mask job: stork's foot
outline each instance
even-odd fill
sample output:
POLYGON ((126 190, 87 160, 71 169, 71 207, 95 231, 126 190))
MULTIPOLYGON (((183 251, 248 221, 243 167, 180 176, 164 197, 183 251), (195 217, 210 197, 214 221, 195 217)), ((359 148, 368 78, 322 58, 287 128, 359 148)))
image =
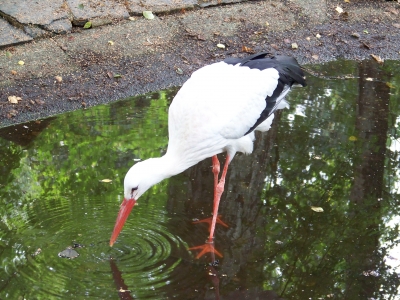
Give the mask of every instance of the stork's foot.
MULTIPOLYGON (((209 225, 209 230, 210 230, 212 222, 212 217, 210 217, 208 218, 192 222, 195 224, 202 223, 208 223, 209 225)), ((216 221, 217 224, 220 224, 225 227, 228 228, 229 226, 224 222, 220 219, 221 215, 218 215, 216 221)))
POLYGON ((196 257, 196 259, 198 259, 207 253, 212 253, 217 255, 222 258, 223 256, 220 252, 215 249, 214 244, 213 242, 207 242, 206 244, 189 248, 189 250, 201 250, 199 254, 196 257))

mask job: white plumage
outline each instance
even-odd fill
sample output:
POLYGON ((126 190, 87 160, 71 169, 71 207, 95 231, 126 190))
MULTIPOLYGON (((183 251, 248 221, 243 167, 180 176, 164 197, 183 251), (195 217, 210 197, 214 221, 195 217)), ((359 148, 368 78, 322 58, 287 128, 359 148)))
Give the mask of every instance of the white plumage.
MULTIPOLYGON (((227 152, 226 169, 236 152, 251 153, 253 149, 254 130, 267 131, 270 127, 274 116, 273 112, 277 109, 282 109, 288 105, 284 98, 294 83, 305 85, 301 69, 293 58, 287 57, 267 57, 267 53, 261 53, 242 59, 233 58, 206 66, 193 73, 191 77, 182 87, 173 100, 169 110, 169 142, 167 152, 163 157, 149 159, 138 163, 131 167, 125 178, 124 185, 124 200, 121 207, 110 243, 112 246, 136 200, 150 187, 164 179, 179 173, 208 157, 213 157, 214 171, 217 166, 214 160, 219 153, 227 152)), ((218 210, 219 196, 217 202, 214 196, 214 205, 218 210)), ((209 243, 212 243, 213 228, 210 233, 209 243)), ((221 178, 223 191, 224 174, 221 178)), ((217 181, 219 176, 214 172, 217 181)), ((216 185, 214 192, 218 194, 216 185)))

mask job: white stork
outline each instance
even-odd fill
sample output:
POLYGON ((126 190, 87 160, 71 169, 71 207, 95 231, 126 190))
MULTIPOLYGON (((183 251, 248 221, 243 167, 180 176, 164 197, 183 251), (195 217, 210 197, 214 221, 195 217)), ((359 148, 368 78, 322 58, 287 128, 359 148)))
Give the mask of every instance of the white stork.
POLYGON ((194 72, 177 94, 170 105, 168 129, 169 133, 169 142, 166 154, 158 158, 151 158, 133 165, 125 176, 124 185, 124 196, 110 241, 110 247, 114 244, 128 216, 139 197, 154 185, 165 179, 182 172, 206 158, 212 157, 214 178, 214 204, 209 237, 205 245, 190 248, 202 250, 197 257, 201 257, 204 253, 211 252, 223 256, 214 248, 213 241, 215 225, 218 221, 218 208, 221 195, 224 189, 224 185, 228 167, 236 152, 249 154, 253 151, 254 130, 265 131, 269 130, 276 110, 286 107, 287 103, 284 99, 294 84, 306 85, 301 68, 294 58, 286 56, 270 56, 266 51, 244 58, 228 58, 223 61, 206 66, 194 72), (227 152, 226 161, 219 182, 217 177, 221 168, 216 154, 227 152))

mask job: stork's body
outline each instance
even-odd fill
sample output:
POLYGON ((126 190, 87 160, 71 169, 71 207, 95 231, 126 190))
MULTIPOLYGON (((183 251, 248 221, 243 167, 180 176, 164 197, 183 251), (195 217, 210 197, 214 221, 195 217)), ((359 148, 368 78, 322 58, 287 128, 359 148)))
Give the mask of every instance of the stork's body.
POLYGON ((124 183, 124 198, 110 242, 110 246, 114 243, 125 221, 136 201, 147 189, 164 179, 180 173, 188 168, 209 157, 213 157, 214 187, 214 210, 210 230, 210 235, 207 245, 199 247, 205 252, 215 251, 212 244, 219 202, 223 189, 228 165, 233 158, 236 152, 251 153, 253 149, 254 130, 265 131, 270 128, 276 109, 284 108, 287 104, 284 98, 294 83, 305 85, 301 69, 294 58, 284 56, 272 57, 266 57, 267 53, 261 53, 243 59, 231 58, 224 61, 206 66, 193 73, 191 77, 181 88, 170 105, 168 126, 169 132, 169 142, 166 154, 159 158, 152 158, 136 164, 128 171, 124 183), (219 165, 217 154, 227 151, 227 158, 220 181, 218 181, 219 165))

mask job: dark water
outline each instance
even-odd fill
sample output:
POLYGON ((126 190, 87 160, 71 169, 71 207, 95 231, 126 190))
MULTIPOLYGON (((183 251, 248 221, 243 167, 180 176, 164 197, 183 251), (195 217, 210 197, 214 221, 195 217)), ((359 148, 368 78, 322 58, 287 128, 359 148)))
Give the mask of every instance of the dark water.
POLYGON ((195 259, 196 253, 186 249, 204 243, 208 233, 206 224, 192 224, 192 219, 208 217, 212 209, 212 185, 211 158, 182 173, 157 185, 140 198, 114 247, 110 248, 108 244, 122 197, 122 184, 125 173, 136 160, 163 155, 167 146, 167 110, 175 91, 163 91, 110 104, 0 130, 0 277, 0 299, 309 299, 398 299, 400 254, 399 240, 400 208, 399 182, 400 62, 387 62, 381 67, 372 61, 359 63, 344 61, 309 67, 317 77, 308 75, 308 88, 296 89, 290 94, 291 109, 279 113, 270 132, 259 135, 252 156, 236 155, 228 173, 225 192, 221 200, 220 212, 230 228, 216 227, 216 248, 225 255, 216 266, 210 266, 211 256, 195 259), (76 259, 59 258, 57 254, 76 243, 85 246, 74 250, 80 254, 76 259))

